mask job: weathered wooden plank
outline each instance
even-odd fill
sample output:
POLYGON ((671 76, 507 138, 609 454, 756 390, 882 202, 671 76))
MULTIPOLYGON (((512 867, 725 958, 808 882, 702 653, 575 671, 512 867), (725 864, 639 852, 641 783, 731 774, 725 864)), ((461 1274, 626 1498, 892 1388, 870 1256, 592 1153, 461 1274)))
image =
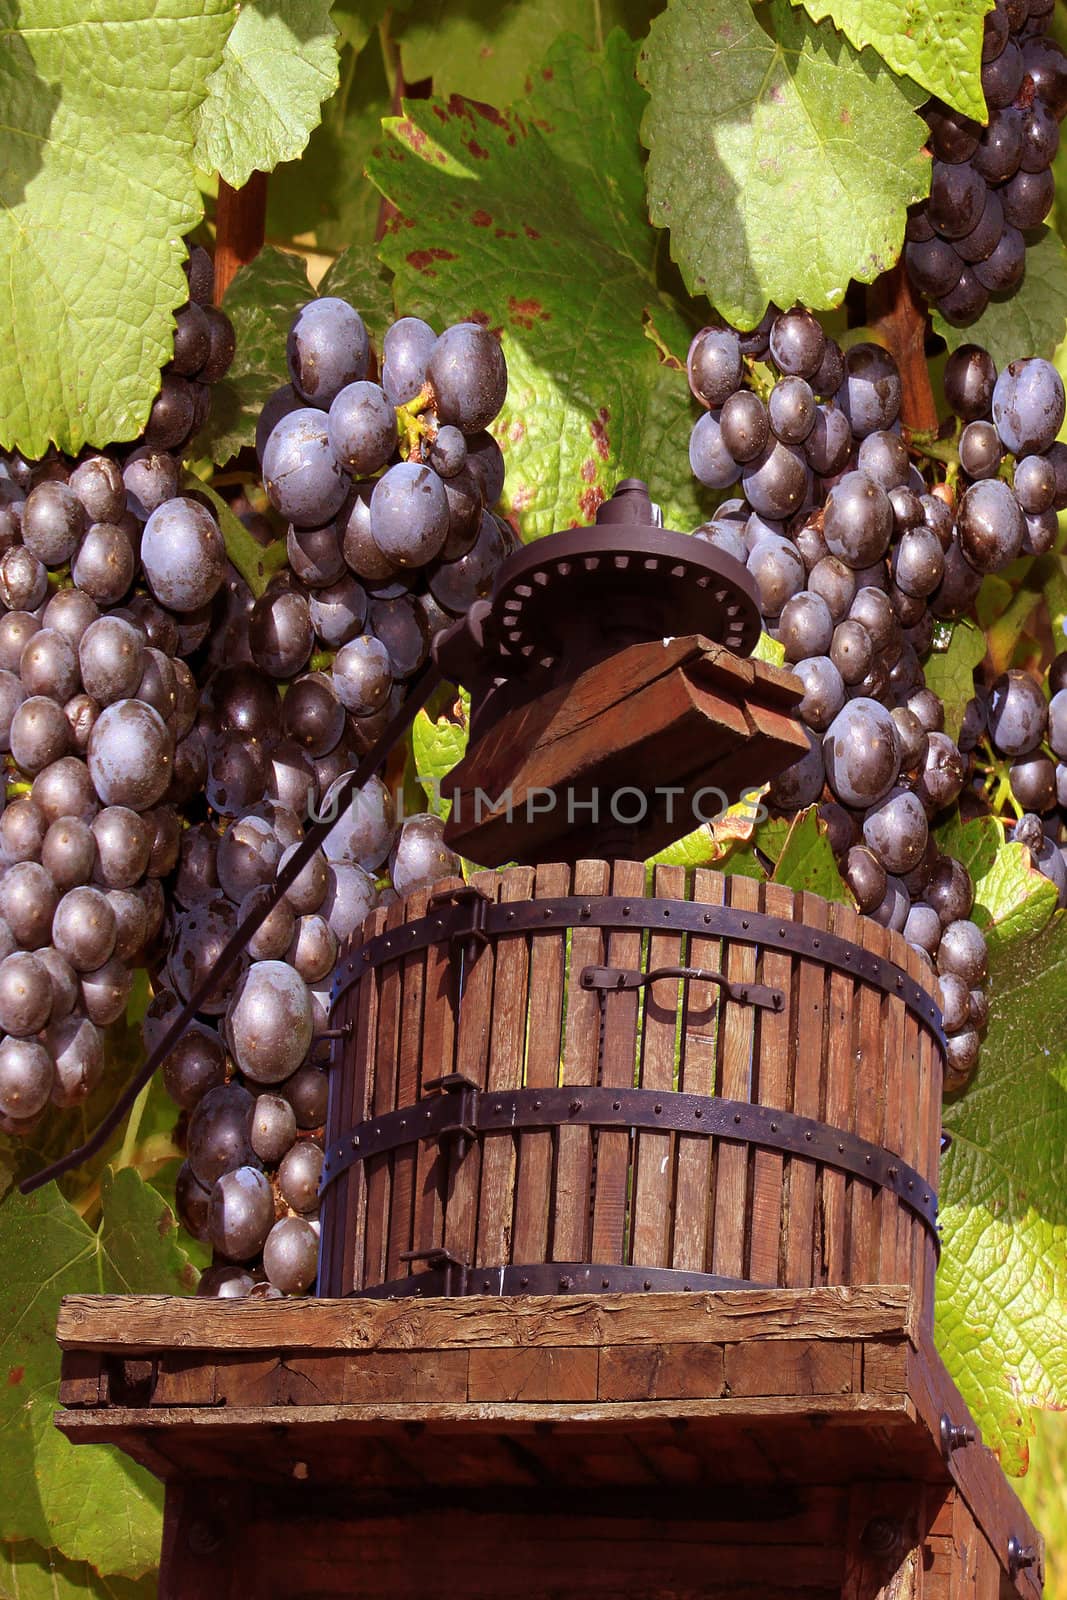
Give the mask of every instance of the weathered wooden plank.
MULTIPOLYGON (((214 1405, 217 1398, 216 1369, 213 1363, 194 1353, 166 1351, 160 1354, 152 1397, 152 1405, 214 1405)), ((62 1403, 70 1403, 65 1399, 61 1386, 60 1399, 62 1403)))
MULTIPOLYGON (((529 951, 526 934, 519 934, 497 940, 486 1085, 488 1089, 514 1089, 522 1085, 524 1052, 527 1032, 529 951)), ((483 1146, 475 1263, 479 1265, 504 1265, 511 1259, 517 1147, 515 1134, 509 1131, 486 1136, 483 1146)), ((526 901, 532 896, 535 878, 533 868, 516 867, 500 875, 499 896, 500 903, 526 901)))
POLYGON ((803 1340, 759 1345, 746 1343, 725 1346, 724 1369, 727 1392, 733 1396, 813 1396, 850 1394, 854 1391, 853 1375, 854 1347, 849 1341, 803 1340))
MULTIPOLYGON (((469 949, 463 953, 463 986, 458 1015, 455 1070, 481 1088, 485 1086, 488 1067, 491 1005, 496 952, 493 942, 469 949)), ((483 1160, 479 1141, 462 1146, 454 1140, 449 1162, 444 1233, 445 1247, 461 1261, 473 1265, 477 1226, 479 1192, 483 1160)), ((500 877, 492 872, 475 873, 470 883, 495 903, 500 891, 500 877)))
MULTIPOLYGON (((420 1097, 428 1092, 426 1086, 450 1074, 454 1069, 456 1037, 455 998, 458 992, 458 975, 449 946, 437 942, 426 949, 423 982, 424 1004, 420 1061, 420 1097)), ((435 1139, 419 1142, 416 1157, 413 1250, 423 1252, 442 1247, 444 1240, 444 1209, 449 1155, 435 1139)), ((435 894, 463 886, 460 878, 449 878, 437 883, 435 894)))
MULTIPOLYGON (((712 1140, 681 1134, 677 1137, 672 1254, 671 1266, 704 1272, 710 1251, 713 1157, 712 1140)), ((681 1076, 682 1092, 709 1095, 715 1092, 719 1032, 721 1025, 718 988, 709 982, 687 981, 684 1002, 681 1076)), ((693 935, 689 941, 688 966, 716 972, 722 970, 722 941, 693 935)), ((721 874, 698 868, 693 875, 692 900, 711 906, 723 904, 725 880, 721 874)))
MULTIPOLYGON (((373 1090, 372 1065, 377 1029, 379 997, 379 973, 370 973, 343 998, 338 1021, 340 1026, 352 1025, 348 1050, 331 1070, 340 1076, 339 1108, 341 1130, 347 1130, 369 1115, 373 1090)), ((364 1285, 365 1237, 367 1210, 367 1183, 363 1163, 349 1168, 331 1185, 322 1203, 322 1211, 332 1217, 336 1245, 330 1265, 330 1292, 344 1295, 364 1285)), ((386 911, 380 908, 371 914, 360 933, 368 938, 377 937, 385 927, 386 911)))
MULTIPOLYGON (((621 1264, 624 1258, 631 1142, 629 1129, 604 1129, 597 1134, 590 1259, 596 1263, 621 1264)), ((596 1003, 603 1007, 602 1041, 597 1081, 606 1086, 629 1088, 634 1087, 639 991, 631 990, 602 994, 596 1003)), ((641 967, 642 934, 640 929, 611 929, 606 940, 606 963, 613 968, 632 969, 641 967)), ((644 899, 645 869, 642 862, 616 861, 612 867, 611 894, 626 899, 644 899)), ((634 1220, 637 1216, 636 1198, 630 1215, 633 1259, 644 1264, 644 1258, 639 1252, 634 1220)))
POLYGON ((158 1350, 251 1351, 421 1349, 518 1344, 585 1344, 662 1342, 667 1334, 674 1343, 782 1339, 901 1337, 908 1326, 909 1288, 903 1284, 792 1290, 742 1290, 723 1293, 658 1293, 520 1297, 471 1296, 458 1299, 287 1299, 276 1301, 230 1301, 196 1297, 68 1295, 61 1302, 56 1338, 62 1348, 132 1353, 158 1350))
MULTIPOLYGON (((857 1014, 855 981, 849 974, 835 970, 829 974, 828 995, 827 1046, 825 1073, 825 1123, 850 1132, 854 1129, 858 1068, 856 1042, 857 1014)), ((828 1165, 822 1168, 820 1179, 821 1257, 825 1276, 822 1281, 843 1282, 847 1275, 847 1175, 828 1165)), ((830 908, 830 926, 835 935, 851 943, 860 943, 865 926, 854 909, 836 904, 830 908)))
MULTIPOLYGON (((671 1179, 671 1135, 641 1130, 636 1134, 631 1236, 631 1260, 637 1265, 653 1267, 669 1265, 671 1179)), ((681 981, 667 978, 650 985, 644 990, 642 1055, 640 1069, 640 1085, 643 1089, 674 1092, 681 981)), ((653 932, 649 942, 647 971, 682 965, 683 941, 679 934, 653 932)), ((653 896, 665 899, 685 899, 685 871, 682 867, 658 866, 654 872, 653 896)))
MULTIPOLYGON (((397 1080, 403 993, 402 962, 385 964, 380 974, 377 1031, 368 1071, 372 1074, 371 1114, 380 1115, 397 1107, 397 1080)), ((371 1286, 387 1279, 387 1249, 389 1233, 394 1153, 372 1156, 365 1162, 367 1194, 364 1283, 371 1286)), ((400 900, 387 909, 385 933, 395 932, 406 921, 405 904, 400 900)))
POLYGON ((715 1397, 724 1392, 724 1348, 717 1344, 671 1344, 608 1345, 601 1348, 598 1398, 602 1401, 715 1397))
POLYGON ((469 1351, 468 1396, 471 1403, 520 1401, 529 1402, 596 1401, 600 1350, 593 1347, 525 1348, 511 1346, 496 1349, 480 1348, 469 1351))
MULTIPOLYGON (((712 1272, 731 1278, 741 1278, 744 1274, 750 1146, 741 1142, 721 1140, 717 1141, 713 1225, 712 1272)), ((751 1006, 720 998, 722 1020, 720 1030, 721 1052, 719 1092, 723 1097, 748 1101, 751 1096, 756 1013, 751 1006)), ((756 974, 756 950, 752 944, 728 942, 726 975, 732 983, 753 982, 756 974)), ((727 893, 730 906, 739 911, 758 911, 760 886, 753 879, 738 876, 727 879, 727 893)))
MULTIPOLYGON (((527 1087, 551 1087, 559 1082, 567 935, 564 929, 557 934, 541 934, 531 939, 529 988, 530 1000, 525 1081, 527 1087)), ((513 1260, 520 1265, 548 1260, 553 1139, 551 1132, 526 1132, 520 1133, 513 1241, 513 1260)), ((571 867, 556 863, 537 866, 534 893, 536 898, 566 897, 570 891, 571 867)))
POLYGON ((468 1356, 466 1350, 437 1350, 416 1352, 378 1351, 344 1357, 340 1401, 346 1405, 367 1405, 382 1401, 389 1403, 437 1401, 463 1403, 467 1398, 468 1356))
MULTIPOLYGON (((826 1041, 827 970, 819 961, 800 960, 796 969, 796 1049, 793 1088, 793 1111, 799 1115, 819 1118, 826 1041)), ((785 1246, 785 1282, 794 1288, 821 1281, 821 1258, 816 1271, 815 1250, 816 1164, 801 1157, 790 1157, 788 1175, 788 1216, 785 1246)), ((816 895, 805 893, 797 898, 795 914, 807 927, 827 929, 829 904, 816 895)))
MULTIPOLYGON (((760 1104, 788 1109, 790 1102, 790 1054, 796 1026, 796 997, 793 992, 792 975, 793 962, 790 954, 769 947, 761 951, 759 979, 764 985, 781 989, 786 1002, 782 1012, 760 1011, 757 1023, 757 1051, 754 1096, 760 1104)), ((783 1241, 784 1155, 779 1151, 755 1148, 752 1155, 752 1181, 749 1274, 756 1282, 776 1283, 782 1281, 783 1241)), ((768 915, 792 920, 794 903, 793 892, 779 885, 769 883, 761 888, 760 909, 768 915)))
MULTIPOLYGON (((556 1261, 581 1261, 589 1259, 590 1193, 592 1170, 592 1133, 588 1127, 561 1127, 557 1135, 551 1260, 556 1261)), ((602 965, 605 936, 599 928, 578 926, 571 933, 562 1082, 568 1085, 593 1084, 597 1080, 600 1006, 596 993, 581 988, 580 973, 587 964, 602 965)), ((603 861, 578 861, 574 869, 574 894, 598 896, 607 892, 610 867, 603 861)))
MULTIPOLYGON (((414 1104, 419 1097, 420 1061, 422 1050, 423 985, 425 976, 426 954, 421 951, 405 957, 400 965, 400 1007, 396 1078, 395 1104, 400 1107, 414 1104)), ((385 1277, 391 1279, 401 1276, 408 1270, 401 1260, 402 1254, 413 1249, 414 1209, 417 1154, 417 1142, 397 1149, 393 1157, 392 1188, 390 1199, 385 1277)), ((425 914, 430 892, 421 889, 406 898, 405 921, 417 920, 425 914)))

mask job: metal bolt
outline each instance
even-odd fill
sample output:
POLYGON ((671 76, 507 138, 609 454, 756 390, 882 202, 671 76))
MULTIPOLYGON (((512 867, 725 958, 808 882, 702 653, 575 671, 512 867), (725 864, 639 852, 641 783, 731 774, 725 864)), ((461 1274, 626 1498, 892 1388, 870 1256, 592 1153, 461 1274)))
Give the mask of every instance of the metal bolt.
POLYGON ((898 1522, 889 1516, 875 1516, 865 1527, 862 1537, 862 1543, 868 1549, 878 1555, 887 1555, 897 1547, 902 1537, 902 1531, 898 1522))
POLYGON ((1009 1536, 1007 1552, 1009 1574, 1013 1579, 1020 1571, 1037 1565, 1037 1552, 1032 1546, 1022 1546, 1016 1535, 1009 1536))
POLYGON ((942 1451, 946 1458, 956 1450, 964 1447, 974 1442, 976 1437, 974 1429, 965 1423, 954 1423, 947 1412, 941 1414, 939 1428, 942 1451))

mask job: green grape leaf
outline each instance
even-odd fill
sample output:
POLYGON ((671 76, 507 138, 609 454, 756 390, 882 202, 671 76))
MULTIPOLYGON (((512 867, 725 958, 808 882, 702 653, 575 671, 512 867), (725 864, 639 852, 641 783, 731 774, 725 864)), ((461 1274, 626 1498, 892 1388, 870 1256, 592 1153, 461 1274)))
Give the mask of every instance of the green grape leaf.
POLYGON ((958 859, 969 871, 975 887, 974 921, 983 930, 991 949, 1035 934, 1046 925, 1057 905, 1056 887, 1033 867, 1029 851, 1021 844, 1006 840, 1005 825, 997 816, 982 816, 962 822, 957 809, 934 830, 940 850, 958 859))
POLYGON ((390 9, 388 0, 334 0, 330 14, 344 43, 358 53, 364 49, 374 31, 390 9))
POLYGON ((965 1093, 946 1105, 944 1123, 954 1142, 942 1162, 940 1217, 943 1228, 943 1256, 937 1280, 936 1337, 950 1372, 1006 1471, 1023 1472, 1034 1407, 1067 1406, 1067 1345, 1063 1337, 1063 1308, 1067 1293, 1067 979, 1067 914, 1058 912, 1037 934, 991 944, 990 978, 991 1014, 977 1075, 965 1093))
POLYGON ((774 666, 785 667, 785 653, 784 646, 765 632, 761 632, 760 637, 755 648, 752 652, 752 657, 774 666))
POLYGON ((287 548, 285 539, 277 539, 267 546, 262 545, 234 513, 228 504, 212 487, 190 471, 183 473, 183 487, 192 488, 210 501, 223 536, 227 557, 247 584, 255 598, 259 598, 265 591, 272 576, 287 565, 287 548))
POLYGON ((157 1575, 153 1572, 138 1581, 115 1576, 101 1576, 86 1562, 72 1562, 53 1549, 47 1551, 30 1542, 21 1541, 15 1544, 0 1544, 0 1600, 155 1600, 158 1593, 157 1575))
POLYGON ((646 866, 675 865, 686 867, 711 866, 723 869, 729 860, 729 871, 751 876, 766 877, 762 866, 751 850, 751 844, 761 826, 760 815, 765 812, 759 803, 760 791, 755 791, 730 807, 714 821, 702 823, 698 828, 671 843, 646 861, 646 866), (749 872, 746 864, 750 861, 754 870, 749 872))
POLYGON ((532 96, 505 112, 462 100, 413 102, 387 123, 388 143, 372 161, 370 175, 400 212, 382 244, 383 259, 396 271, 397 306, 433 322, 475 319, 500 332, 509 366, 509 397, 494 428, 508 464, 505 508, 520 519, 527 538, 588 521, 622 476, 646 478, 668 526, 687 528, 702 520, 686 454, 692 416, 682 365, 693 325, 656 285, 657 234, 648 226, 637 128, 644 97, 633 76, 635 45, 617 30, 600 54, 591 54, 573 37, 557 41, 537 74, 532 96))
POLYGON ((289 325, 296 312, 313 297, 303 258, 268 246, 237 272, 224 297, 224 308, 234 326, 236 338, 235 357, 226 377, 213 387, 211 411, 207 425, 194 442, 194 453, 207 454, 215 464, 226 464, 241 448, 254 444, 256 427, 263 405, 277 388, 288 381, 285 350, 289 325))
POLYGON ((442 96, 458 94, 500 105, 528 91, 532 62, 538 61, 548 43, 563 34, 577 35, 588 48, 602 49, 607 34, 618 25, 635 38, 643 38, 655 6, 648 0, 476 0, 458 7, 453 0, 415 0, 405 16, 396 18, 393 29, 399 43, 405 80, 409 83, 432 77, 434 92, 442 96))
POLYGON ((159 371, 172 352, 173 311, 188 298, 183 238, 203 215, 193 167, 194 115, 217 64, 233 17, 232 0, 169 0, 164 17, 154 0, 100 0, 90 9, 67 0, 3 0, 0 16, 5 52, 0 97, 5 153, 0 186, 0 254, 5 262, 0 297, 0 446, 40 456, 51 440, 69 452, 138 436, 159 386, 159 371))
POLYGON ((919 8, 905 0, 822 0, 795 0, 817 23, 829 17, 858 50, 871 45, 896 73, 910 78, 969 117, 983 123, 988 119, 980 74, 984 13, 992 8, 993 0, 948 0, 947 4, 919 8))
POLYGON ((1029 235, 1025 257, 1026 269, 1022 283, 1007 296, 992 298, 983 314, 965 329, 951 326, 934 308, 931 313, 934 330, 944 338, 950 351, 970 342, 987 349, 999 368, 1023 354, 1051 359, 1067 328, 1067 249, 1052 228, 1044 226, 1029 235))
POLYGON ((197 113, 196 161, 204 171, 215 171, 235 189, 247 182, 253 170, 270 172, 278 163, 299 157, 320 119, 322 102, 333 94, 338 84, 337 30, 330 18, 330 0, 243 0, 225 46, 221 63, 208 80, 207 94, 197 113))
POLYGON ((299 161, 282 164, 273 172, 268 190, 267 235, 280 239, 313 238, 319 250, 333 252, 354 244, 370 247, 375 240, 382 201, 363 171, 375 145, 381 142, 381 121, 390 111, 391 95, 380 44, 376 39, 357 55, 353 47, 342 50, 340 88, 327 106, 299 161))
POLYGON ((332 295, 344 299, 358 310, 379 350, 382 339, 395 317, 391 272, 378 260, 374 247, 353 245, 341 253, 326 272, 318 287, 319 295, 332 295))
POLYGON ((55 1547, 72 1560, 90 1562, 97 1570, 137 1578, 158 1563, 163 1489, 145 1471, 111 1449, 75 1450, 53 1425, 60 1362, 54 1336, 60 1298, 66 1293, 190 1293, 197 1275, 178 1243, 175 1215, 130 1167, 101 1176, 102 1221, 92 1230, 52 1184, 26 1198, 12 1189, 0 1204, 0 1446, 5 1464, 5 1494, 0 1504, 0 1539, 30 1540, 47 1549, 55 1547))
POLYGON ((777 859, 772 881, 798 892, 805 891, 817 894, 828 900, 844 904, 855 909, 855 900, 841 876, 829 840, 829 830, 818 814, 818 808, 813 805, 794 817, 777 859))
POLYGON ((893 76, 872 52, 857 53, 829 24, 817 26, 785 0, 774 0, 756 16, 746 0, 673 0, 653 24, 639 63, 640 77, 651 94, 641 133, 649 152, 648 191, 652 221, 671 230, 671 250, 691 293, 704 292, 727 320, 746 328, 758 322, 769 302, 826 309, 842 302, 850 278, 868 284, 896 260, 902 245, 907 205, 928 192, 930 162, 922 147, 927 128, 913 112, 924 96, 912 83, 893 76))
POLYGON ((417 714, 412 731, 412 744, 416 780, 425 791, 430 810, 434 815, 447 818, 451 804, 441 795, 441 782, 466 753, 468 743, 470 696, 462 689, 456 701, 435 719, 424 709, 417 714))
POLYGON ((943 702, 945 715, 944 731, 954 740, 958 740, 966 707, 974 695, 974 672, 986 654, 986 640, 984 634, 971 622, 964 620, 953 624, 945 649, 933 648, 924 664, 926 686, 937 694, 943 702))

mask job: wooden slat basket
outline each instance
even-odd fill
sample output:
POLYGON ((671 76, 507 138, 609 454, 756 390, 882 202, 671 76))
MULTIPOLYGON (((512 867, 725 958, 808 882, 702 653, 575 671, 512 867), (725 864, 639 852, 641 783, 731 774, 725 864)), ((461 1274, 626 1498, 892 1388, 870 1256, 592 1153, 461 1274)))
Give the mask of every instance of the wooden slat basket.
POLYGON ((649 889, 642 863, 589 861, 480 873, 468 887, 455 880, 374 913, 344 954, 334 982, 334 1045, 321 1216, 320 1295, 513 1294, 911 1282, 920 1319, 932 1323, 943 1056, 935 977, 901 938, 844 906, 743 877, 659 866, 649 889))

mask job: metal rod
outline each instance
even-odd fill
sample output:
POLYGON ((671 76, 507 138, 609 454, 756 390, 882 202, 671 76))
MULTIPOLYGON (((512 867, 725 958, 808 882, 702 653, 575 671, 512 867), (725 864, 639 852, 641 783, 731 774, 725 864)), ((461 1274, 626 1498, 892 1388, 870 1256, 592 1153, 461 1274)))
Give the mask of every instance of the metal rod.
POLYGON ((77 1166, 100 1149, 165 1058, 169 1055, 213 989, 229 975, 248 943, 337 823, 339 812, 384 763, 393 747, 409 728, 417 714, 443 680, 439 669, 430 661, 412 681, 407 696, 386 727, 378 741, 343 782, 337 796, 337 810, 314 825, 272 885, 270 894, 236 929, 210 971, 203 978, 143 1065, 90 1137, 82 1145, 20 1182, 19 1189, 26 1195, 77 1166))

